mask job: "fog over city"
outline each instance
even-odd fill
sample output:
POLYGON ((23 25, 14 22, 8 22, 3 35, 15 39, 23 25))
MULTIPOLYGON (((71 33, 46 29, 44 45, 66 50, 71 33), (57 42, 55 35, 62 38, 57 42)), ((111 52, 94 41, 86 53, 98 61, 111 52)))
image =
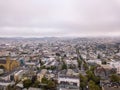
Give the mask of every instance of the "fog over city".
POLYGON ((120 0, 0 0, 0 90, 120 90, 120 0))
POLYGON ((74 37, 93 36, 119 36, 120 34, 120 0, 0 0, 0 36, 3 37, 44 37, 48 36, 57 37, 57 36, 61 37, 74 37))

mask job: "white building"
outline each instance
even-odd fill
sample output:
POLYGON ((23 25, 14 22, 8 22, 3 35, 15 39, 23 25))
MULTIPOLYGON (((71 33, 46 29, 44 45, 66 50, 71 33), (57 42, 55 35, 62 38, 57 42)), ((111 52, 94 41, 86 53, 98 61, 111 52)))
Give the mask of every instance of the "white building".
POLYGON ((91 64, 95 63, 99 65, 103 64, 102 63, 102 61, 98 59, 94 60, 90 60, 86 61, 89 63, 93 63, 91 64))
POLYGON ((15 81, 21 80, 23 75, 25 72, 24 70, 22 70, 18 71, 18 72, 14 74, 14 77, 15 81))
POLYGON ((65 76, 60 76, 59 75, 58 80, 59 85, 61 82, 67 82, 71 84, 72 83, 76 84, 77 87, 80 87, 80 82, 79 78, 75 77, 65 76))

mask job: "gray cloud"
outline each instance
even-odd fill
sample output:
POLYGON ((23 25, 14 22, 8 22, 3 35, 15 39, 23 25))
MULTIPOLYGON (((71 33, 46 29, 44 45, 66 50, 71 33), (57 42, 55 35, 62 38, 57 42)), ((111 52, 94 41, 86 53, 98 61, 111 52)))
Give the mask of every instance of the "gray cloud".
POLYGON ((6 0, 0 0, 0 36, 38 36, 85 36, 89 36, 108 35, 120 35, 120 30, 119 32, 120 26, 120 1, 118 0, 6 0))

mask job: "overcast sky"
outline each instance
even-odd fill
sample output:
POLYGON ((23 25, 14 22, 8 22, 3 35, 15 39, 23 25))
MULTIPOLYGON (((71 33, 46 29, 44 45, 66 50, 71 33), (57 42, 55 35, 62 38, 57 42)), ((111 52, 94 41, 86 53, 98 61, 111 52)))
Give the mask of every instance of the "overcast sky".
POLYGON ((41 37, 50 36, 54 37, 55 36, 70 36, 75 37, 80 36, 78 37, 85 36, 120 36, 120 0, 0 0, 0 36, 2 37, 6 36, 9 37, 41 37))

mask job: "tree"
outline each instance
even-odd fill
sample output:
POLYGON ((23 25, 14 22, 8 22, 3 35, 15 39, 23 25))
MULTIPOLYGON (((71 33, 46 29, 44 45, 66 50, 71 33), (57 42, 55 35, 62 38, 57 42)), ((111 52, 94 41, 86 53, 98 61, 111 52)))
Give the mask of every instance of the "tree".
POLYGON ((94 75, 94 74, 95 73, 90 70, 89 69, 86 73, 87 75, 88 81, 92 80, 93 81, 97 84, 101 83, 100 82, 100 77, 94 75))
POLYGON ((82 62, 82 61, 78 59, 77 62, 78 62, 78 66, 80 69, 82 62))
POLYGON ((0 65, 0 69, 4 69, 6 68, 2 65, 0 65))
POLYGON ((85 89, 88 81, 88 78, 87 77, 80 74, 80 86, 82 90, 84 90, 84 87, 85 89))
POLYGON ((120 77, 117 75, 114 74, 110 76, 110 81, 113 82, 120 82, 120 77))
POLYGON ((56 68, 56 66, 51 66, 46 68, 49 70, 55 70, 56 68))
POLYGON ((51 90, 51 88, 55 88, 56 86, 55 82, 51 80, 49 80, 45 77, 42 78, 42 83, 47 85, 47 88, 51 90))
POLYGON ((45 77, 43 77, 41 82, 44 84, 47 84, 48 83, 48 79, 45 77))
POLYGON ((93 80, 94 76, 94 73, 91 71, 89 70, 86 72, 88 80, 93 80))
POLYGON ((51 79, 49 82, 48 80, 48 85, 47 86, 49 89, 54 88, 55 88, 55 84, 51 79))
POLYGON ((89 85, 88 83, 89 89, 90 90, 100 90, 100 87, 97 85, 96 85, 94 81, 90 80, 89 85))
POLYGON ((87 64, 88 63, 84 63, 83 66, 85 70, 88 70, 89 68, 87 64))
POLYGON ((41 69, 46 69, 46 65, 45 67, 44 65, 39 68, 41 69))
POLYGON ((100 83, 100 77, 98 76, 94 76, 93 80, 98 86, 100 83))
POLYGON ((36 80, 33 84, 33 88, 34 87, 38 88, 40 83, 40 82, 36 80))
POLYGON ((29 79, 27 79, 23 81, 23 84, 24 88, 28 88, 27 89, 32 85, 32 81, 29 79))
POLYGON ((90 72, 91 70, 94 74, 94 70, 96 69, 96 66, 91 66, 90 68, 90 72))
POLYGON ((67 69, 67 66, 63 60, 62 70, 67 69))

